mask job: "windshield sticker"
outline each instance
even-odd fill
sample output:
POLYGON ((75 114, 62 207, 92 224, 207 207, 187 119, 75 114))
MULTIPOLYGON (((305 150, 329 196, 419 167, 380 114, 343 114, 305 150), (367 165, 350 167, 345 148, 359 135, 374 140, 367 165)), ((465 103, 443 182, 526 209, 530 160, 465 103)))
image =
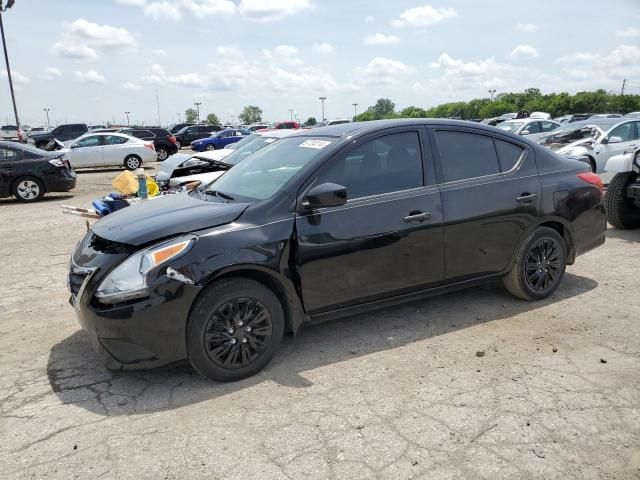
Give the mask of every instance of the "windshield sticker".
POLYGON ((330 141, 318 140, 307 140, 300 144, 299 147, 306 148, 321 149, 325 147, 331 143, 330 141))
POLYGON ((267 138, 265 141, 265 143, 269 144, 274 142, 275 140, 276 142, 276 138, 267 138))

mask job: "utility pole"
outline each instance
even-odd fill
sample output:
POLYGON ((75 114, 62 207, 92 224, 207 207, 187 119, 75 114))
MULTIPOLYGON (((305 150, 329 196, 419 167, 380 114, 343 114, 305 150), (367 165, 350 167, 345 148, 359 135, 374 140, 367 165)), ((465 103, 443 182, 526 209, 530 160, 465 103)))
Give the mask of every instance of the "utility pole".
POLYGON ((197 110, 197 118, 198 124, 200 121, 200 112, 199 108, 201 104, 201 102, 195 102, 194 105, 196 106, 197 110))
POLYGON ((352 104, 354 107, 354 122, 357 116, 357 109, 358 103, 354 103, 352 104))
POLYGON ((293 121, 293 109, 289 109, 290 115, 290 121, 293 121))
POLYGON ((49 113, 50 109, 49 108, 45 108, 43 109, 46 114, 46 119, 47 129, 50 130, 50 124, 49 113))
POLYGON ((325 100, 328 98, 325 96, 321 96, 323 97, 319 97, 320 102, 321 100, 322 106, 322 117, 321 121, 324 121, 325 119, 325 110, 324 105, 325 107, 325 100))
POLYGON ((2 18, 2 13, 13 6, 16 0, 8 0, 6 6, 2 6, 2 0, 0 0, 0 31, 2 40, 5 59, 6 65, 7 75, 9 83, 13 106, 17 130, 19 136, 20 129, 20 125, 18 113, 16 103, 10 67, 6 43, 2 18))
POLYGON ((488 91, 490 95, 490 101, 492 104, 494 95, 496 92, 496 90, 495 89, 492 89, 488 90, 488 91))
POLYGON ((179 112, 177 112, 178 119, 178 123, 181 123, 181 113, 179 112))
POLYGON ((129 116, 131 112, 127 111, 125 112, 124 112, 127 118, 127 126, 130 126, 130 121, 129 116))
POLYGON ((160 112, 159 97, 158 93, 158 89, 156 87, 156 97, 157 107, 157 111, 158 127, 162 126, 161 125, 160 112))
POLYGON ((626 84, 626 79, 623 79, 621 90, 620 96, 624 96, 624 92, 626 84))

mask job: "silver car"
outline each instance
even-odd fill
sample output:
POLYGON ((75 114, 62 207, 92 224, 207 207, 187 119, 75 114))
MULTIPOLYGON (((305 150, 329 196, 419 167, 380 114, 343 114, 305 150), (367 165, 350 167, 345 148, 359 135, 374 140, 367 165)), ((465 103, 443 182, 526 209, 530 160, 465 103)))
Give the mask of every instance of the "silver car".
POLYGON ((498 129, 506 130, 519 135, 530 135, 531 140, 534 140, 538 137, 545 135, 555 130, 562 125, 556 121, 536 118, 527 118, 525 119, 514 119, 503 122, 497 125, 498 129))

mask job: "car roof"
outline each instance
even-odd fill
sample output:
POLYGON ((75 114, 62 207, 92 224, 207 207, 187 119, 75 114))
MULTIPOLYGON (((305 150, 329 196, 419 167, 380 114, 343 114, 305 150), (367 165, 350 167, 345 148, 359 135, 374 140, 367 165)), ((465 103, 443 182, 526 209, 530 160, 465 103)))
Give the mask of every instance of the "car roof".
POLYGON ((265 129, 253 132, 253 134, 273 138, 282 138, 294 135, 295 133, 300 132, 300 130, 292 129, 265 129))

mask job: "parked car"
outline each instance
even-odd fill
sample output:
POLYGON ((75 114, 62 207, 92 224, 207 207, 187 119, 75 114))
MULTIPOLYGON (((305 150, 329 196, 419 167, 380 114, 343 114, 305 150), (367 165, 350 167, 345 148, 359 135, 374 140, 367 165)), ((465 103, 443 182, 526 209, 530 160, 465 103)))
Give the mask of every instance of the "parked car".
POLYGON ((158 161, 164 161, 170 156, 178 152, 178 149, 175 136, 165 129, 157 127, 150 127, 146 128, 123 128, 118 131, 146 141, 152 141, 155 147, 158 161))
POLYGON ((268 124, 254 124, 249 126, 246 129, 250 131, 251 132, 255 132, 260 130, 269 129, 272 127, 268 124))
POLYGON ((218 125, 193 125, 185 127, 175 134, 177 148, 179 149, 187 145, 196 140, 207 137, 213 133, 223 129, 218 125))
POLYGON ((21 141, 19 142, 25 141, 27 137, 26 133, 22 129, 18 129, 18 127, 14 125, 5 125, 0 128, 0 140, 5 140, 21 141))
POLYGON ((615 174, 608 186, 605 198, 605 202, 608 222, 616 228, 623 229, 629 229, 640 228, 640 146, 636 146, 634 149, 612 157, 606 162, 605 171, 615 174))
POLYGON ((64 153, 65 152, 47 152, 29 145, 19 144, 12 142, 0 141, 0 197, 14 196, 18 200, 24 202, 31 202, 39 200, 47 193, 56 192, 66 192, 72 190, 76 184, 76 175, 64 153))
POLYGON ((555 130, 560 127, 560 123, 550 120, 542 120, 534 118, 530 118, 526 119, 505 121, 496 126, 500 129, 506 130, 518 135, 533 135, 532 139, 536 138, 539 134, 544 134, 555 130))
POLYGON ((171 125, 168 130, 174 135, 184 128, 188 126, 191 126, 196 124, 194 123, 185 122, 183 123, 179 123, 171 125))
POLYGON ((588 119, 610 118, 623 118, 623 115, 616 113, 604 113, 600 114, 597 114, 591 115, 588 119))
POLYGON ((349 123, 316 130, 301 130, 252 154, 208 186, 188 194, 169 195, 115 212, 94 224, 71 256, 69 279, 71 299, 80 322, 109 368, 123 370, 148 368, 188 360, 200 374, 219 381, 235 381, 254 374, 266 366, 278 348, 284 333, 297 331, 301 325, 335 318, 500 278, 510 292, 526 301, 548 298, 560 284, 567 264, 583 253, 604 243, 606 225, 600 179, 583 163, 565 159, 520 136, 467 122, 425 119, 349 123))
POLYGON ((112 166, 121 166, 129 170, 134 170, 149 162, 156 161, 157 158, 153 142, 144 141, 122 133, 95 133, 91 132, 75 140, 68 149, 62 150, 66 155, 73 168, 101 167, 112 166))
POLYGON ((214 133, 207 137, 191 142, 191 146, 192 150, 200 152, 207 150, 223 149, 228 145, 235 143, 241 140, 251 133, 240 129, 226 129, 218 132, 214 133))
POLYGON ((48 129, 45 127, 32 127, 29 133, 29 136, 36 134, 44 133, 48 132, 48 129))
POLYGON ((551 150, 556 151, 579 140, 592 138, 596 135, 599 135, 612 126, 620 122, 615 119, 596 119, 594 120, 586 120, 578 122, 568 123, 564 123, 557 129, 547 134, 539 136, 536 140, 543 145, 551 150))
POLYGON ((603 172, 606 162, 613 156, 621 154, 625 151, 632 149, 640 144, 640 120, 629 119, 622 122, 618 121, 610 128, 606 130, 596 127, 593 137, 589 137, 569 144, 557 150, 557 153, 564 156, 579 157, 584 158, 590 165, 593 171, 597 173, 603 172))
POLYGON ((183 157, 176 159, 172 158, 163 164, 156 176, 156 180, 162 190, 179 186, 194 180, 199 180, 206 184, 218 176, 211 176, 211 172, 218 172, 227 170, 257 151, 278 140, 292 135, 295 130, 269 130, 271 131, 258 132, 245 137, 241 141, 230 145, 238 147, 234 149, 224 149, 208 151, 191 156, 183 157))
POLYGON ((637 118, 635 117, 640 117, 640 111, 636 112, 630 112, 626 114, 625 113, 625 117, 632 117, 637 118))
POLYGON ((528 118, 532 119, 551 120, 551 116, 549 113, 537 111, 531 112, 528 118))
POLYGON ((570 123, 582 121, 587 119, 593 115, 590 113, 584 113, 580 114, 574 114, 566 115, 553 119, 559 123, 570 123))
POLYGON ((88 132, 88 128, 86 124, 63 124, 46 133, 32 135, 30 139, 31 143, 35 144, 36 147, 41 148, 47 145, 54 138, 59 140, 65 142, 78 138, 88 132))
POLYGON ((277 122, 273 125, 272 129, 299 129, 300 127, 299 123, 297 122, 289 121, 285 121, 283 122, 277 122))

